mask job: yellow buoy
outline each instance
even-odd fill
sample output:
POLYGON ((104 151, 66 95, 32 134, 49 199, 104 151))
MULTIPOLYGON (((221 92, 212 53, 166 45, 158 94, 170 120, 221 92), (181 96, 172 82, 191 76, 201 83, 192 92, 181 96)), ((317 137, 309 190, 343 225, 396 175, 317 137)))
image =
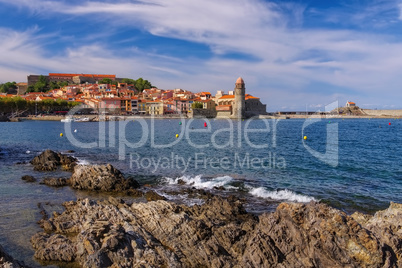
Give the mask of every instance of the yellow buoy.
POLYGON ((60 137, 64 136, 63 135, 63 133, 60 133, 60 137))
POLYGON ((307 136, 304 136, 304 140, 307 140, 307 136))
POLYGON ((176 138, 180 137, 179 136, 179 134, 176 134, 176 138))

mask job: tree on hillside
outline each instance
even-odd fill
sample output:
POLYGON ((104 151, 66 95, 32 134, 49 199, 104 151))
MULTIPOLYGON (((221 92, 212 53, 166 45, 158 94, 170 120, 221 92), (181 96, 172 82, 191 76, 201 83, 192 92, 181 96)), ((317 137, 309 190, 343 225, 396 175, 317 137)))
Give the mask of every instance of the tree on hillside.
POLYGON ((8 93, 13 90, 17 89, 17 86, 15 81, 13 82, 7 82, 3 84, 0 84, 0 92, 3 93, 8 93))
POLYGON ((108 78, 104 78, 98 82, 101 84, 105 84, 116 85, 119 83, 116 81, 111 80, 113 79, 108 78))
POLYGON ((49 87, 51 90, 56 89, 58 89, 68 85, 68 82, 66 81, 56 81, 58 82, 53 81, 49 83, 49 87))
POLYGON ((128 78, 124 78, 120 81, 123 83, 135 85, 135 80, 133 79, 128 78))
POLYGON ((33 88, 30 87, 28 88, 31 92, 32 88, 34 92, 45 92, 49 89, 48 87, 48 83, 46 77, 42 75, 40 75, 39 79, 33 86, 33 88))
POLYGON ((135 86, 138 91, 141 92, 145 89, 149 89, 153 87, 151 83, 151 82, 147 81, 149 80, 145 80, 142 78, 138 78, 135 82, 135 86))

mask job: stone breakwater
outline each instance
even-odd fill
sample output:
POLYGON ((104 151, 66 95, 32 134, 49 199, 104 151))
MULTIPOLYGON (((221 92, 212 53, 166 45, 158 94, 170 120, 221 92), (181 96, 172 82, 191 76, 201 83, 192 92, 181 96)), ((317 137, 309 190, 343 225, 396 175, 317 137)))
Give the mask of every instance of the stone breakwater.
POLYGON ((351 216, 324 204, 312 202, 307 204, 293 203, 281 203, 274 213, 266 213, 257 217, 246 212, 241 202, 234 198, 224 199, 218 196, 213 196, 202 205, 186 206, 160 200, 146 203, 125 204, 122 200, 111 197, 107 200, 97 202, 86 199, 64 203, 65 211, 60 214, 54 213, 50 219, 42 219, 41 224, 44 231, 33 236, 31 242, 36 251, 35 258, 44 261, 53 261, 76 262, 83 267, 270 267, 402 267, 402 257, 401 253, 402 237, 401 225, 402 219, 402 204, 391 203, 388 209, 378 212, 373 216, 356 213, 351 216))

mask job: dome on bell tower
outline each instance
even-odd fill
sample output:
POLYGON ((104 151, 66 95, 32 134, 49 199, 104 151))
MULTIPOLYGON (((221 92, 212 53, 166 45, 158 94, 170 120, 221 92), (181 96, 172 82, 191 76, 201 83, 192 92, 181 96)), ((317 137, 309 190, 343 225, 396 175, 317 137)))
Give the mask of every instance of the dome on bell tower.
POLYGON ((243 81, 242 77, 240 77, 236 80, 236 84, 244 84, 244 79, 243 81))

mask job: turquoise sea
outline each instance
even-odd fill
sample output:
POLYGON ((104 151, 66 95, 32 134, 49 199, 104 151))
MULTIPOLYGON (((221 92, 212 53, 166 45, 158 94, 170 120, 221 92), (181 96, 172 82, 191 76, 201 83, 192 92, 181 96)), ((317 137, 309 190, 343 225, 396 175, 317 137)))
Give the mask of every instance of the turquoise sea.
POLYGON ((35 172, 28 162, 45 149, 64 152, 74 150, 70 154, 78 158, 82 164, 98 164, 111 163, 126 175, 136 178, 140 183, 152 185, 157 192, 174 201, 189 204, 201 203, 201 200, 191 199, 184 195, 173 195, 168 193, 187 187, 205 189, 223 195, 235 194, 247 200, 246 208, 251 212, 258 213, 274 210, 277 204, 283 201, 306 202, 313 200, 324 202, 350 213, 357 211, 369 213, 388 207, 390 201, 402 203, 402 155, 400 151, 402 143, 402 121, 398 119, 325 119, 320 120, 312 119, 230 121, 226 120, 149 120, 136 119, 128 121, 106 122, 74 122, 70 124, 52 121, 25 121, 17 123, 0 123, 0 244, 13 256, 33 266, 40 266, 33 259, 33 252, 28 239, 40 229, 36 222, 41 218, 38 202, 49 211, 62 211, 61 203, 81 197, 102 198, 106 196, 75 191, 68 188, 52 188, 39 184, 43 177, 60 176, 68 177, 71 173, 59 171, 47 173, 35 172), (21 180, 22 175, 32 175, 38 180, 34 183, 27 183, 21 180))

